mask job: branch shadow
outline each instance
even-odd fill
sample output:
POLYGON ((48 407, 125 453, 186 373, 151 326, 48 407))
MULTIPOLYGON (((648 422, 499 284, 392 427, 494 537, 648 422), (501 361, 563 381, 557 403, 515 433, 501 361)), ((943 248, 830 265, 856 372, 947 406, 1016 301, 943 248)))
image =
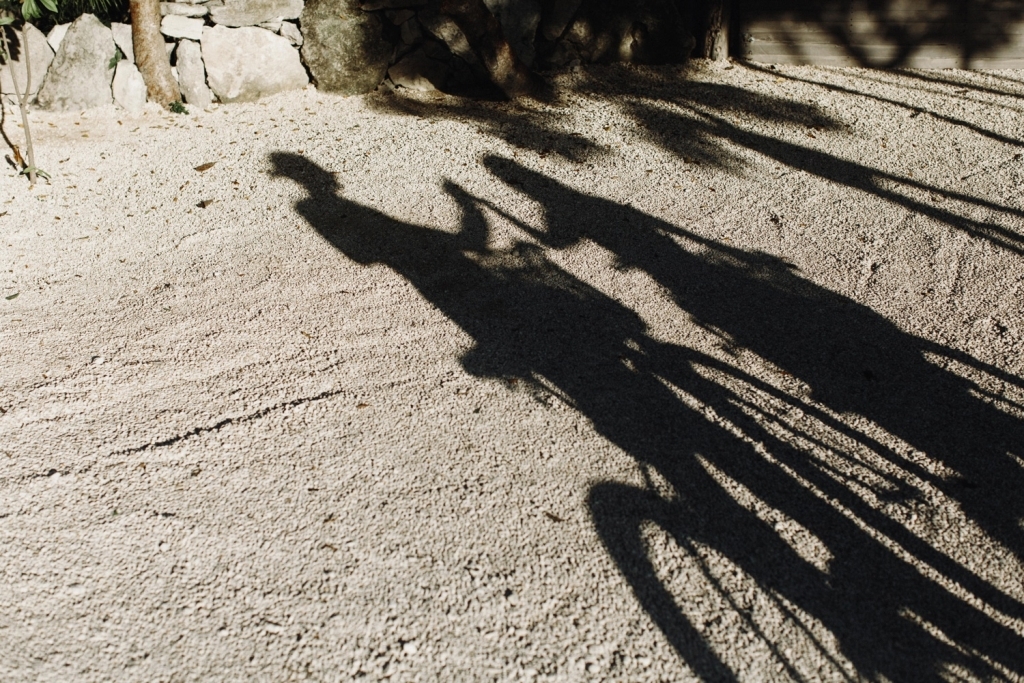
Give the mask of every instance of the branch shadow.
MULTIPOLYGON (((1024 382, 961 353, 909 335, 870 309, 817 286, 780 259, 719 244, 615 202, 581 193, 502 157, 484 158, 486 169, 544 212, 543 227, 528 226, 506 215, 522 232, 522 239, 507 249, 489 248, 487 212, 501 209, 448 180, 443 189, 462 210, 458 233, 401 222, 343 197, 334 176, 302 156, 278 151, 270 157, 276 175, 293 179, 308 192, 295 209, 334 248, 359 265, 383 264, 404 278, 474 341, 460 361, 469 373, 484 378, 515 378, 539 391, 555 391, 606 439, 633 457, 646 473, 670 482, 674 495, 615 482, 596 483, 587 498, 597 532, 639 601, 687 665, 703 680, 739 679, 736 668, 685 610, 659 576, 641 531, 647 521, 658 525, 683 549, 711 548, 790 613, 803 613, 823 626, 854 671, 844 671, 826 645, 812 639, 839 677, 937 681, 952 666, 979 678, 1024 676, 1024 636, 1005 623, 1024 618, 1024 603, 899 522, 906 511, 935 514, 951 500, 973 524, 1020 560, 1024 555, 1024 468, 1012 457, 1024 448, 1021 406, 1000 408, 975 396, 975 384, 928 361, 927 353, 956 359, 1004 384, 1022 389, 1024 382), (564 270, 548 257, 548 250, 568 249, 587 239, 614 253, 621 267, 641 269, 670 292, 679 310, 734 349, 752 353, 809 388, 809 397, 765 381, 714 355, 654 339, 637 313, 564 270), (740 502, 723 480, 750 492, 760 506, 796 522, 827 548, 831 558, 825 568, 809 562, 763 514, 740 502), (903 449, 882 442, 838 415, 859 415, 910 447, 903 449), (847 446, 825 445, 816 431, 782 417, 797 408, 847 446)), ((799 678, 800 661, 777 646, 746 604, 730 603, 790 678, 799 678)))
MULTIPOLYGON (((835 135, 848 135, 845 122, 809 103, 754 92, 730 84, 688 80, 695 67, 680 67, 673 71, 614 66, 590 68, 584 76, 575 79, 560 103, 528 109, 515 105, 494 105, 450 99, 440 102, 426 102, 395 95, 374 98, 370 104, 385 113, 423 117, 444 117, 481 124, 480 131, 522 149, 544 155, 551 153, 578 164, 608 153, 608 148, 591 137, 564 128, 559 114, 574 93, 585 94, 625 113, 637 124, 641 138, 685 160, 739 175, 745 167, 740 150, 753 152, 782 165, 855 190, 926 217, 1020 255, 1024 255, 1024 234, 1004 224, 1006 220, 1024 218, 1022 209, 838 157, 815 147, 785 140, 782 133, 814 131, 835 135), (760 124, 771 124, 773 133, 765 134, 760 124), (985 219, 972 216, 980 210, 987 212, 985 219)), ((1018 148, 1024 141, 939 112, 928 112, 944 122, 969 129, 980 136, 1018 148)), ((868 93, 820 82, 807 82, 837 94, 881 99, 868 93)), ((918 107, 891 99, 884 102, 920 113, 918 107)), ((745 66, 755 73, 764 72, 757 66, 745 66)), ((1012 160, 1020 161, 1020 152, 1012 160)))

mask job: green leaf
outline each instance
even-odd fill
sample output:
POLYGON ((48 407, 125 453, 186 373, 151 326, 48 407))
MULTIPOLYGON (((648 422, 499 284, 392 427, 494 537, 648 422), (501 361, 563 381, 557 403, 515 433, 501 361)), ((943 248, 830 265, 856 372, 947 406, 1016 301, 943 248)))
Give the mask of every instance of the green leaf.
POLYGON ((20 171, 19 175, 27 175, 31 172, 35 172, 36 175, 48 181, 52 179, 50 175, 43 170, 36 167, 31 167, 27 166, 20 171))
POLYGON ((24 0, 22 7, 22 16, 27 21, 32 21, 42 17, 42 11, 36 1, 37 0, 24 0))
POLYGON ((55 0, 40 0, 44 7, 51 12, 57 13, 57 5, 55 0))
POLYGON ((15 17, 11 15, 0 16, 0 26, 10 25, 15 21, 15 17))
POLYGON ((14 299, 18 297, 20 293, 21 292, 17 292, 13 294, 5 297, 5 299, 9 301, 14 299))

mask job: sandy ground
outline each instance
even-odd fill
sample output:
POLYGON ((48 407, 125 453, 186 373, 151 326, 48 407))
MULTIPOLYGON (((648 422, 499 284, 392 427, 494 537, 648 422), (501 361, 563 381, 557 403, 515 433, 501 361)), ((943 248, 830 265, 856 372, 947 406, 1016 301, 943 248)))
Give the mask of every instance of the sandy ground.
MULTIPOLYGON (((0 681, 433 680, 1024 680, 1024 74, 697 66, 687 69, 592 69, 559 78, 559 101, 521 107, 389 94, 343 99, 308 91, 181 116, 153 110, 135 119, 115 109, 71 115, 32 113, 40 166, 54 177, 32 190, 9 170, 0 187, 0 681)), ((19 144, 18 118, 7 112, 3 129, 19 144)))

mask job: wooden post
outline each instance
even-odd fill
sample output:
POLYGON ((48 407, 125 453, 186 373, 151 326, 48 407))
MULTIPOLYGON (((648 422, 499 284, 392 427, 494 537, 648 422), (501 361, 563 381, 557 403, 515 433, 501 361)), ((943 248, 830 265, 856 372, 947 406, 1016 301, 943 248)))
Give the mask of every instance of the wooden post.
POLYGON ((707 0, 707 6, 704 41, 703 45, 702 56, 715 61, 724 61, 728 59, 729 53, 729 40, 730 0, 707 0))

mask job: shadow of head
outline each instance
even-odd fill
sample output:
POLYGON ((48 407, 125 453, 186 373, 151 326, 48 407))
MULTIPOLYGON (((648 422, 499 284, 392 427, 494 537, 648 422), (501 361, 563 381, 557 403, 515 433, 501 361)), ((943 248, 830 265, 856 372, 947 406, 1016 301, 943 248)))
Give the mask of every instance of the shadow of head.
POLYGON ((286 177, 305 187, 311 195, 335 194, 340 188, 334 174, 326 170, 303 156, 293 153, 277 151, 270 154, 271 172, 271 177, 286 177))

